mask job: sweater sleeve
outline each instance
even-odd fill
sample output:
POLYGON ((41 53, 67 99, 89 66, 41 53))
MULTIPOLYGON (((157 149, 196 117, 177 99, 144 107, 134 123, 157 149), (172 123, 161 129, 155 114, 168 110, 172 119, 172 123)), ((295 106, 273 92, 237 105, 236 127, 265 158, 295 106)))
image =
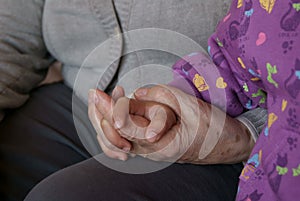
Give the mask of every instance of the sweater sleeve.
POLYGON ((246 126, 249 130, 254 141, 256 141, 257 140, 265 125, 266 125, 268 113, 266 109, 260 108, 255 108, 257 109, 250 110, 242 114, 236 118, 238 120, 246 126))
POLYGON ((40 81, 44 78, 48 67, 52 60, 48 54, 42 36, 42 16, 44 4, 44 0, 0 0, 0 119, 3 118, 5 108, 6 109, 20 107, 29 97, 30 90, 37 86, 40 81))

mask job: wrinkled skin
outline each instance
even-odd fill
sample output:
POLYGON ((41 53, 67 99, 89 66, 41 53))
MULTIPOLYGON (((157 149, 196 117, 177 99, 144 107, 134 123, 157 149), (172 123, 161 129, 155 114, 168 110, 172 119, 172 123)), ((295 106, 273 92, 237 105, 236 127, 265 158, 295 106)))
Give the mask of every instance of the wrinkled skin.
POLYGON ((124 97, 124 90, 119 86, 113 91, 112 98, 100 91, 91 90, 89 96, 89 116, 94 127, 98 134, 98 141, 105 154, 110 157, 125 160, 128 158, 128 153, 138 154, 152 160, 174 162, 200 164, 233 163, 245 160, 249 155, 254 145, 254 143, 246 127, 236 120, 227 116, 220 110, 216 108, 213 110, 216 115, 212 116, 212 106, 175 88, 161 85, 145 89, 140 89, 135 92, 135 99, 131 99, 124 97), (209 126, 211 130, 210 135, 216 135, 216 141, 212 143, 210 141, 203 143, 208 132, 209 126), (211 151, 203 155, 201 146, 210 147, 211 151), (226 117, 224 126, 219 124, 222 117, 226 117))

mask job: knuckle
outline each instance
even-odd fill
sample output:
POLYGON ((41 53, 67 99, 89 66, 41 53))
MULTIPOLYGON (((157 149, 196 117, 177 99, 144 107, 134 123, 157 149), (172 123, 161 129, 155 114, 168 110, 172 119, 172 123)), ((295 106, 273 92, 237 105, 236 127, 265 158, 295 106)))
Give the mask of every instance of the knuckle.
POLYGON ((169 92, 170 93, 168 89, 164 87, 160 87, 157 93, 156 94, 157 97, 165 96, 163 97, 168 96, 169 96, 169 92))
POLYGON ((140 150, 141 148, 145 149, 150 146, 148 145, 150 144, 147 140, 137 139, 135 141, 139 146, 140 148, 141 146, 140 150))

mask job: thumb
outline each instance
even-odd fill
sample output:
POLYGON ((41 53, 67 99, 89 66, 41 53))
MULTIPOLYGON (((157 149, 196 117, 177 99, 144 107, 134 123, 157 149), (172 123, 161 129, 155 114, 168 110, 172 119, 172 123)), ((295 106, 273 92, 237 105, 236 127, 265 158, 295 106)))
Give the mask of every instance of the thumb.
POLYGON ((152 107, 149 107, 149 111, 148 111, 150 118, 150 123, 147 128, 146 135, 146 140, 147 138, 149 142, 155 142, 159 141, 164 134, 175 124, 176 124, 176 116, 172 110, 168 107, 163 105, 156 105, 152 107))
POLYGON ((140 88, 135 91, 134 95, 137 100, 146 101, 151 101, 160 103, 170 107, 178 116, 180 113, 180 107, 178 99, 183 94, 179 93, 178 89, 171 87, 163 85, 159 85, 149 88, 140 88))
POLYGON ((125 96, 125 92, 123 87, 119 86, 116 86, 113 91, 112 94, 112 98, 115 102, 120 98, 125 96))
POLYGON ((115 104, 112 98, 104 92, 100 90, 97 89, 96 92, 96 96, 98 100, 96 101, 95 105, 97 110, 103 115, 104 119, 106 119, 109 123, 113 125, 112 113, 113 111, 114 104, 115 104))

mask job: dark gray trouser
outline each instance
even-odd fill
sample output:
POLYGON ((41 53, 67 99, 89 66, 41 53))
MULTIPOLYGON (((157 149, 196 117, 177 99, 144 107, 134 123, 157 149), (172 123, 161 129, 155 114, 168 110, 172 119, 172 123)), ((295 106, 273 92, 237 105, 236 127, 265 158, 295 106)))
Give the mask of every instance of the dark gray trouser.
MULTIPOLYGON (((14 200, 23 200, 26 195, 39 181, 43 180, 30 193, 25 201, 66 201, 133 200, 141 201, 146 200, 203 200, 208 201, 223 200, 233 200, 237 189, 238 177, 242 168, 242 164, 232 165, 225 165, 203 166, 174 164, 158 172, 140 175, 134 175, 116 172, 102 165, 90 156, 79 140, 74 127, 71 110, 71 90, 60 83, 48 86, 42 87, 34 91, 28 103, 18 110, 11 111, 0 125, 0 192, 3 200, 7 201, 14 200), (49 175, 56 171, 56 173, 45 179, 49 175)), ((88 115, 84 111, 79 111, 80 115, 88 115)), ((90 125, 86 125, 86 129, 91 129, 90 125)), ((78 100, 76 104, 83 105, 78 100)))

